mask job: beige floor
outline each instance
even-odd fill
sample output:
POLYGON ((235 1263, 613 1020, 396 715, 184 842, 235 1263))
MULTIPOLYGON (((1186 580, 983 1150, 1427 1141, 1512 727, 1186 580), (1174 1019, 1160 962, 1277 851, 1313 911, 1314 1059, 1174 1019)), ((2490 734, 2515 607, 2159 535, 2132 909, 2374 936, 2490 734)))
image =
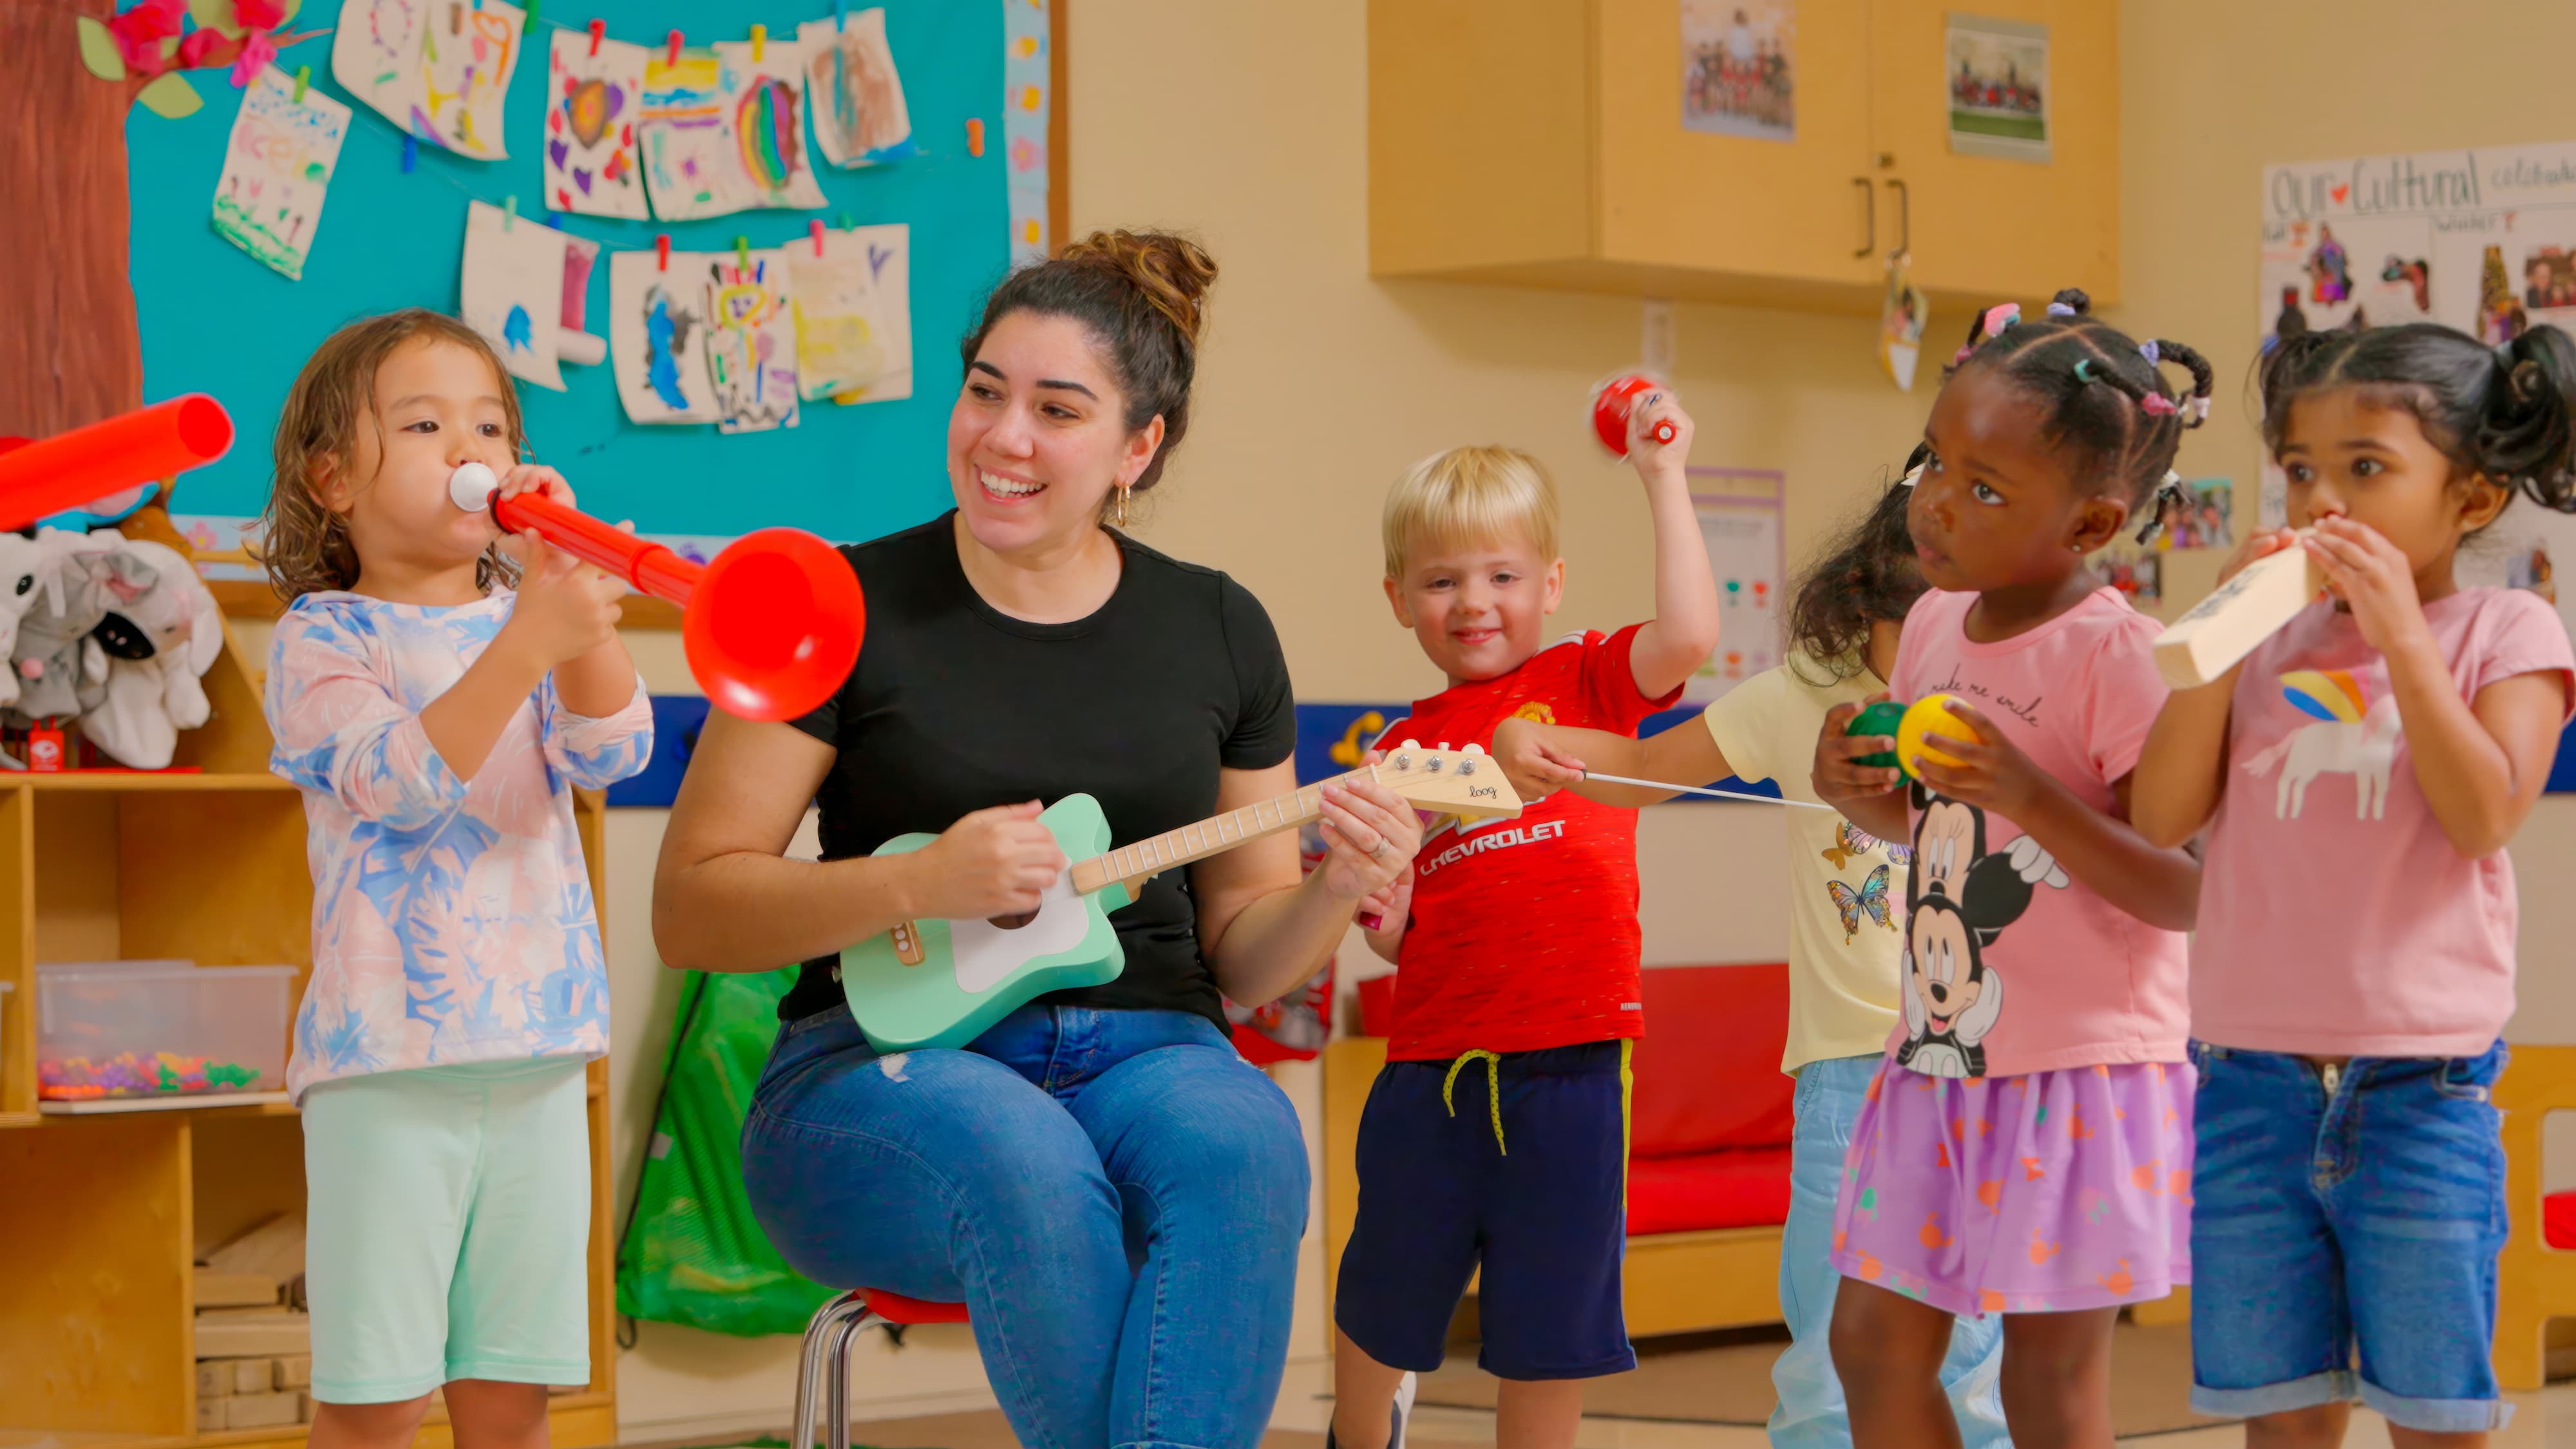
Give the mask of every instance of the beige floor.
MULTIPOLYGON (((1650 1344, 1637 1373, 1601 1381, 1591 1394, 1577 1449, 1768 1449, 1760 1422, 1769 1409, 1768 1369, 1776 1342, 1650 1344)), ((2187 1409, 2188 1347, 2185 1329, 2124 1326, 2115 1353, 2120 1369, 2113 1410, 2124 1444, 2166 1449, 2235 1449, 2244 1442, 2241 1427, 2199 1419, 2187 1409)), ((1408 1439, 1413 1446, 1480 1445, 1493 1443, 1492 1380, 1475 1369, 1469 1356, 1427 1378, 1408 1439)), ((1015 1449, 1016 1442, 998 1413, 983 1412, 859 1425, 853 1441, 877 1449, 1015 1449)), ((2518 1398, 2516 1422, 2493 1439, 2495 1449, 2576 1449, 2576 1382, 2518 1398)), ((2388 1449, 2386 1424, 2366 1410, 2356 1412, 2346 1449, 2388 1449)), ((1262 1449, 1322 1449, 1322 1435, 1281 1430, 1266 1436, 1262 1449)))

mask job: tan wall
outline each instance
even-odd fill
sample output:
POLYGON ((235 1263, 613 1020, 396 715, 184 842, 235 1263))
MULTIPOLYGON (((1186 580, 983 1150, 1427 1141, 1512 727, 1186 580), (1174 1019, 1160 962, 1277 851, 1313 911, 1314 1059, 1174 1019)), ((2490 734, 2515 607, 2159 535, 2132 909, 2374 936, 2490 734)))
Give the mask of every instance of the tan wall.
MULTIPOLYGON (((1500 440, 1533 449, 1555 470, 1567 502, 1568 625, 1616 626, 1650 610, 1648 534, 1633 475, 1601 458, 1582 429, 1586 387, 1637 354, 1639 307, 1628 300, 1368 280, 1364 253, 1362 0, 1261 7, 1159 0, 1072 0, 1073 205, 1077 227, 1163 223, 1197 230, 1223 264, 1194 430, 1143 533, 1158 548, 1233 571, 1277 619, 1303 699, 1400 700, 1437 683, 1379 597, 1375 513, 1387 482, 1413 458, 1456 442, 1500 440)), ((2576 135, 2576 111, 2554 83, 2555 47, 2498 42, 2567 33, 2552 0, 2488 1, 2480 24, 2409 4, 2169 0, 2126 7, 2123 25, 2125 323, 2190 342, 2216 359, 2222 381, 2218 418, 2187 449, 2185 471, 2237 477, 2250 520, 2255 452, 2239 389, 2258 328, 2253 276, 2258 166, 2358 151, 2503 144, 2576 135)), ((1865 321, 1685 305, 1677 387, 1700 421, 1699 461, 1786 470, 1793 560, 1904 454, 1932 394, 1898 395, 1875 368, 1865 321)), ((1777 819, 1756 807, 1673 807, 1650 813, 1641 834, 1649 962, 1779 959, 1777 819)), ((783 1423, 793 1367, 787 1340, 743 1343, 649 1325, 621 1365, 621 1415, 632 1438, 783 1423)), ((618 1058, 613 1079, 621 1203, 648 1126, 676 981, 654 961, 645 921, 658 812, 612 816, 608 918, 618 1058)), ((2576 850, 2576 800, 2546 799, 2516 848, 2525 890, 2522 1040, 2576 1041, 2576 988, 2547 947, 2576 937, 2576 898, 2545 886, 2576 850)), ((861 1393, 894 1411, 963 1401, 979 1392, 971 1352, 952 1331, 863 1370, 861 1393)), ((1322 1339, 1319 1272, 1310 1259, 1283 1422, 1306 1421, 1322 1339)), ((688 687, 671 641, 638 640, 656 689, 688 687)), ((2185 596, 2204 587, 2214 560, 2182 558, 2168 585, 2185 596)), ((1938 316, 1927 355, 1951 346, 1965 319, 1938 316)), ((1311 1078, 1289 1084, 1311 1113, 1311 1078)))

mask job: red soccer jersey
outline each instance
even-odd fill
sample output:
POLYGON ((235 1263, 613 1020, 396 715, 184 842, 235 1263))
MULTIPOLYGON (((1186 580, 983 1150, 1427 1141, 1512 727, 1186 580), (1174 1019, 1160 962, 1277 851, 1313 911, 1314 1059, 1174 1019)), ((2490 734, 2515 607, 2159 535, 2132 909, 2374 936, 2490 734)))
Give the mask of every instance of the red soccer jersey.
MULTIPOLYGON (((1443 1060, 1472 1049, 1515 1052, 1642 1036, 1635 811, 1600 806, 1561 790, 1514 819, 1447 828, 1427 839, 1416 860, 1409 923, 1401 942, 1391 1060, 1443 1060)), ((1635 685, 1629 655, 1638 625, 1606 637, 1592 631, 1545 648, 1506 676, 1456 687, 1417 703, 1380 738, 1385 749, 1411 738, 1427 746, 1490 746, 1499 723, 1514 717, 1632 734, 1646 717, 1679 695, 1649 701, 1635 685)))

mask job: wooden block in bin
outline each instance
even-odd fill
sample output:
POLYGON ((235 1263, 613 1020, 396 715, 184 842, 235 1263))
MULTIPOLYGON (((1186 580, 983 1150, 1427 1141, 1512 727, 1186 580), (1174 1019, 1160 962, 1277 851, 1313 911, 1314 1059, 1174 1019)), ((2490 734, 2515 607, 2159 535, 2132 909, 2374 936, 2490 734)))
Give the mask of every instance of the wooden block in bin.
POLYGON ((273 1387, 278 1390, 294 1390, 310 1388, 311 1380, 311 1357, 308 1353, 285 1356, 273 1361, 273 1387))
POLYGON ((314 1423, 316 1415, 316 1402, 309 1391, 299 1391, 297 1395, 300 1422, 307 1425, 314 1423))
POLYGON ((275 1305, 279 1299, 279 1281, 270 1275, 258 1273, 225 1273, 209 1268, 196 1268, 193 1274, 195 1304, 198 1309, 260 1307, 275 1305))
POLYGON ((219 1396, 201 1396, 197 1399, 196 1414, 197 1432, 201 1434, 223 1431, 227 1426, 227 1398, 219 1396))
POLYGON ((265 1393, 237 1395, 222 1402, 226 1405, 226 1425, 230 1430, 294 1425, 300 1422, 298 1396, 292 1393, 265 1393))
POLYGON ((196 1325, 196 1354, 201 1357, 272 1357, 293 1354, 305 1355, 311 1352, 309 1317, 302 1314, 289 1314, 270 1318, 209 1322, 201 1321, 196 1325))
POLYGON ((196 1393, 200 1401, 225 1397, 233 1392, 232 1366, 229 1360, 201 1360, 196 1363, 196 1393))
POLYGON ((231 1393, 237 1396, 261 1394, 273 1391, 273 1358, 247 1358, 230 1361, 233 1373, 231 1393))
POLYGON ((200 1309, 196 1315, 197 1323, 276 1320, 291 1316, 294 1311, 283 1305, 273 1303, 264 1306, 211 1308, 200 1309))
POLYGON ((225 1273, 261 1273, 281 1282, 302 1273, 304 1267, 306 1228, 301 1214, 281 1214, 268 1219, 206 1255, 206 1266, 225 1273))

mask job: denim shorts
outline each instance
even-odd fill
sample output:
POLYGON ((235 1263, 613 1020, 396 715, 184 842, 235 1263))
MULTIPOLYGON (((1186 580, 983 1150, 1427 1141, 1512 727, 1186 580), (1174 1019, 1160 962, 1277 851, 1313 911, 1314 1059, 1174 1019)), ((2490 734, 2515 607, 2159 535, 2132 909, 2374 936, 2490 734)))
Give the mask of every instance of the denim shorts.
POLYGON ((2394 1424, 2431 1433, 2500 1429, 2509 1419, 2489 1360, 2497 1309, 2497 1256, 2506 1238, 2505 1161, 2491 1089, 2508 1056, 2501 1042, 2474 1058, 2357 1058, 2342 1068, 2322 1067, 2295 1056, 2194 1043, 2199 1072, 2192 1240, 2194 1410, 2246 1418, 2359 1398, 2394 1424))

